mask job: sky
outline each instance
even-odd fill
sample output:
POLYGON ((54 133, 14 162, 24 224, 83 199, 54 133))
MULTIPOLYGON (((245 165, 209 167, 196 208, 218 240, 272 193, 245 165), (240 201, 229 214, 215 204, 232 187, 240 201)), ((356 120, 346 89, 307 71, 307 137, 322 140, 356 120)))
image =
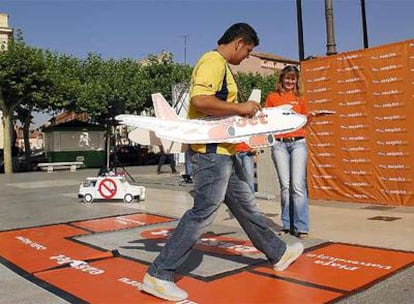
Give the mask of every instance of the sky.
MULTIPOLYGON (((230 25, 239 22, 247 22, 255 28, 260 38, 260 44, 254 51, 274 54, 291 59, 299 59, 297 25, 296 0, 151 0, 120 0, 116 1, 102 0, 47 0, 22 0, 6 1, 0 0, 0 12, 9 14, 9 27, 23 30, 24 40, 28 45, 83 58, 90 52, 99 53, 104 59, 134 58, 138 59, 166 50, 173 54, 174 61, 194 65, 203 52, 216 48, 217 40, 230 25)), ((414 38, 414 0, 365 0, 369 46, 371 47, 414 38)), ((363 41, 360 0, 332 0, 333 4, 335 41, 337 53, 363 49, 363 41)), ((325 0, 302 0, 302 18, 305 56, 322 56, 326 54, 325 0)))

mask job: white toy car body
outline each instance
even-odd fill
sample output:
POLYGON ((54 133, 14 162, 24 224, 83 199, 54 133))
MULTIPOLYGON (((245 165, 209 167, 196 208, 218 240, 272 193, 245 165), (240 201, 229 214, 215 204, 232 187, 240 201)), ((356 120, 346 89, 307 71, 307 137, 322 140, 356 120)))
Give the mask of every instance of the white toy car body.
POLYGON ((86 203, 91 203, 95 200, 117 200, 122 199, 126 203, 131 203, 135 201, 141 201, 145 200, 145 194, 146 192, 145 187, 132 184, 130 184, 124 175, 104 175, 106 176, 88 177, 80 184, 78 198, 82 200, 86 203))

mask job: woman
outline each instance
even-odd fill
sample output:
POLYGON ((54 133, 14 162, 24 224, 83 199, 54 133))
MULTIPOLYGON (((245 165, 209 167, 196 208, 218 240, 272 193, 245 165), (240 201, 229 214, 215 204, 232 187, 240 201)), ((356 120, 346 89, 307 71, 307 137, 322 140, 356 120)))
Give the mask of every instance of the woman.
MULTIPOLYGON (((307 150, 304 127, 293 132, 275 136, 276 141, 274 146, 272 146, 272 157, 279 178, 281 193, 281 219, 283 227, 281 234, 291 233, 301 239, 308 237, 309 229, 308 202, 306 173, 307 167, 307 150)), ((269 94, 266 99, 265 107, 274 107, 287 104, 292 105, 295 112, 308 116, 308 123, 311 116, 308 111, 307 102, 301 95, 299 81, 300 73, 297 67, 289 65, 282 70, 277 83, 275 91, 269 94)))

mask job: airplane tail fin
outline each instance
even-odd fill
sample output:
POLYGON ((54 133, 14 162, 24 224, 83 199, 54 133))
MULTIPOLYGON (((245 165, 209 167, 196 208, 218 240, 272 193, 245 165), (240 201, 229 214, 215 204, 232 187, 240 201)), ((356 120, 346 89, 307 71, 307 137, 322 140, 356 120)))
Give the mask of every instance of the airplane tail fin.
POLYGON ((161 93, 154 93, 156 94, 152 94, 152 99, 154 107, 156 117, 166 120, 177 120, 180 118, 179 117, 165 99, 162 95, 161 93))

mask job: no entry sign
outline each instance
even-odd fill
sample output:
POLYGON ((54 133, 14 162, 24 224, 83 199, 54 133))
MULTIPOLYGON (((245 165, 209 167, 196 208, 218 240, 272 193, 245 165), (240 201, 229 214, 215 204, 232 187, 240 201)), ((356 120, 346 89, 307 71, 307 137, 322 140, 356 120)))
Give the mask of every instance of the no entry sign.
POLYGON ((115 181, 109 178, 106 178, 101 181, 98 187, 98 190, 101 196, 105 199, 112 199, 116 194, 117 190, 117 186, 115 181))

